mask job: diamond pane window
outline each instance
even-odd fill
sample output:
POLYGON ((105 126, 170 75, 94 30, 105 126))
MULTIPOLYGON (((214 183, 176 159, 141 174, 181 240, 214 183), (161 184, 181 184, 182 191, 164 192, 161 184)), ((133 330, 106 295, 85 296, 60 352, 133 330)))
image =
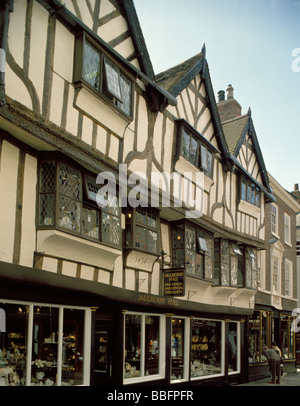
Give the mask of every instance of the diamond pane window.
POLYGON ((121 72, 120 75, 120 84, 122 96, 122 102, 118 101, 117 105, 122 111, 128 115, 132 114, 131 113, 131 102, 132 86, 131 81, 126 78, 121 72))
POLYGON ((96 176, 86 174, 77 168, 64 162, 48 161, 42 161, 40 168, 39 225, 43 227, 55 227, 75 233, 98 241, 102 241, 115 246, 120 246, 121 242, 121 232, 120 211, 117 197, 113 194, 109 194, 105 202, 109 204, 101 208, 97 205, 96 200, 98 189, 96 182, 96 176))
POLYGON ((122 101, 121 87, 120 82, 120 78, 119 71, 114 64, 107 59, 105 57, 104 63, 105 67, 106 79, 107 90, 115 97, 120 101, 122 101))
POLYGON ((89 42, 85 42, 84 48, 83 67, 83 79, 93 87, 98 90, 100 90, 100 58, 101 58, 100 54, 89 42))

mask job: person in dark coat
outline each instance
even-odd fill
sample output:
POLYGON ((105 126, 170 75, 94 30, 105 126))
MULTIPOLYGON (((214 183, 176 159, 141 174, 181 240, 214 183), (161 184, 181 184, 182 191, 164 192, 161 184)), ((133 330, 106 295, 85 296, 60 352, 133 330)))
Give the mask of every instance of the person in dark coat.
POLYGON ((276 384, 274 383, 280 384, 280 379, 281 373, 280 368, 281 358, 278 351, 277 352, 274 348, 270 348, 270 350, 266 345, 264 348, 264 353, 268 360, 272 377, 272 380, 268 383, 271 383, 276 384), (276 379, 276 375, 277 377, 277 382, 276 379))

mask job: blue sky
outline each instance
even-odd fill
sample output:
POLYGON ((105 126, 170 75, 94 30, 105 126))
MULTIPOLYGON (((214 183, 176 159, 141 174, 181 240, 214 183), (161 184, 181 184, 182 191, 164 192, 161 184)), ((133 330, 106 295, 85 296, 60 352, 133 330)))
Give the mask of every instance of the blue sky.
POLYGON ((295 182, 300 184, 300 155, 299 151, 300 139, 300 0, 134 0, 135 5, 152 63, 156 74, 181 62, 200 52, 204 43, 206 44, 207 58, 216 98, 218 90, 225 90, 229 83, 235 88, 234 96, 242 106, 242 114, 246 113, 250 106, 254 124, 267 169, 276 180, 288 191, 293 190, 295 182), (293 71, 292 66, 299 68, 293 71))

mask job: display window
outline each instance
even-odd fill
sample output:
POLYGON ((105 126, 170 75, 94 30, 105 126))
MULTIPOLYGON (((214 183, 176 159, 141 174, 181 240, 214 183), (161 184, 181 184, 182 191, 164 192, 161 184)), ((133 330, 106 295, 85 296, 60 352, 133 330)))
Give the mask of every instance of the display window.
POLYGON ((189 352, 189 326, 186 318, 172 318, 172 327, 171 350, 171 382, 175 382, 189 379, 188 378, 189 352))
POLYGON ((229 347, 228 356, 228 373, 235 373, 240 371, 240 324, 236 322, 229 322, 228 343, 228 349, 229 347))
POLYGON ((249 321, 249 363, 253 364, 256 363, 263 363, 267 362, 267 359, 263 353, 263 346, 267 344, 267 338, 269 334, 268 327, 270 323, 270 315, 268 312, 257 310, 250 316, 249 321))
POLYGON ((194 319, 192 323, 191 352, 191 378, 198 378, 206 376, 222 374, 224 362, 223 357, 224 351, 222 351, 223 343, 223 329, 221 321, 194 319))
POLYGON ((90 359, 89 350, 86 344, 89 340, 91 328, 90 323, 90 309, 70 308, 59 306, 55 306, 31 304, 4 303, 0 305, 6 316, 6 333, 0 332, 0 386, 62 386, 85 385, 89 383, 89 371, 90 359))
POLYGON ((6 320, 6 332, 0 332, 0 386, 25 386, 26 382, 27 350, 27 334, 28 328, 29 306, 25 305, 2 303, 1 308, 5 312, 6 320))
POLYGON ((165 340, 163 335, 164 325, 163 321, 164 317, 161 315, 135 314, 125 314, 125 348, 124 371, 124 384, 138 381, 158 379, 163 376, 164 370, 165 340))
POLYGON ((282 348, 281 349, 282 357, 285 359, 294 359, 295 357, 295 334, 293 330, 292 325, 294 318, 289 316, 283 316, 282 314, 281 319, 281 344, 282 348))

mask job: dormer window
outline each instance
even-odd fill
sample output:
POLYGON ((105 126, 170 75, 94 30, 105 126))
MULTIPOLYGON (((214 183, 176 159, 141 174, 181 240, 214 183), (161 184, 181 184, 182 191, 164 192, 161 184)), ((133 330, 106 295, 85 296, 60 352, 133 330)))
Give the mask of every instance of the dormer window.
POLYGON ((132 119, 133 91, 132 82, 115 62, 103 53, 102 49, 93 40, 88 38, 85 34, 80 34, 76 40, 74 76, 74 81, 77 86, 84 86, 102 96, 124 114, 132 119))
POLYGON ((212 178, 213 174, 213 154, 217 151, 215 147, 207 141, 204 137, 195 130, 184 120, 178 120, 179 147, 178 151, 180 156, 181 156, 188 161, 193 165, 204 172, 208 177, 212 178))

